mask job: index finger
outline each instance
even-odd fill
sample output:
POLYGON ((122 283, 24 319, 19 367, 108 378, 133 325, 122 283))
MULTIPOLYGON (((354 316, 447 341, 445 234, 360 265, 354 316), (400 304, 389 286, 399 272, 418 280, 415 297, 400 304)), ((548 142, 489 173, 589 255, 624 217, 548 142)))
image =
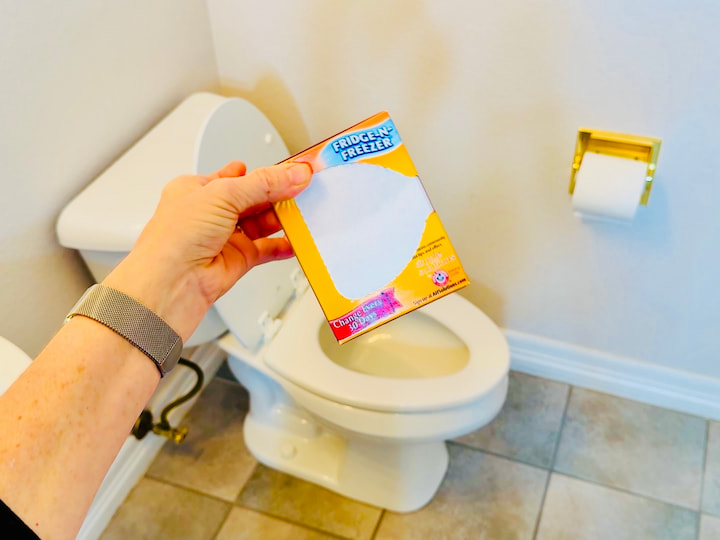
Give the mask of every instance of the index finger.
POLYGON ((224 177, 234 177, 243 176, 246 172, 246 165, 241 161, 232 161, 220 169, 214 172, 208 176, 208 180, 213 180, 224 177))

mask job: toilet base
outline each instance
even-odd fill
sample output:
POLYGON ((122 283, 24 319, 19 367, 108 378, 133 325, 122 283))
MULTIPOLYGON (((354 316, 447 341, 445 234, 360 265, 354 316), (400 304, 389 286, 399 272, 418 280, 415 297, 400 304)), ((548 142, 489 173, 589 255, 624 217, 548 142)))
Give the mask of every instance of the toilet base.
POLYGON ((253 455, 265 465, 319 485, 345 496, 365 503, 398 512, 409 512, 419 509, 431 500, 441 483, 448 468, 448 453, 445 441, 396 443, 385 442, 373 439, 347 438, 305 421, 301 431, 279 428, 271 423, 259 421, 251 413, 246 417, 244 427, 245 443, 253 455))

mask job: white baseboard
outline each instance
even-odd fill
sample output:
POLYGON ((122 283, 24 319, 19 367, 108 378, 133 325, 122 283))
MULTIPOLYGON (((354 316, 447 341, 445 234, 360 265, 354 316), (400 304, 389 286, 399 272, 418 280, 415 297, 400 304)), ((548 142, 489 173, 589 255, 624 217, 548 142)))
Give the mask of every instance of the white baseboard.
MULTIPOLYGON (((140 441, 131 436, 125 442, 99 489, 76 540, 96 540, 105 528, 115 512, 135 485, 142 477, 167 439, 149 433, 140 441)), ((163 380, 148 404, 148 408, 154 413, 156 422, 160 412, 167 404, 189 391, 195 385, 196 377, 194 372, 180 366, 163 380)), ((213 377, 226 355, 216 345, 208 344, 197 347, 190 359, 203 369, 205 384, 213 377)), ((198 396, 170 412, 168 418, 173 426, 177 426, 198 396)))
POLYGON ((511 369, 626 398, 715 420, 720 420, 720 379, 703 376, 576 346, 510 330, 504 330, 511 352, 511 369))

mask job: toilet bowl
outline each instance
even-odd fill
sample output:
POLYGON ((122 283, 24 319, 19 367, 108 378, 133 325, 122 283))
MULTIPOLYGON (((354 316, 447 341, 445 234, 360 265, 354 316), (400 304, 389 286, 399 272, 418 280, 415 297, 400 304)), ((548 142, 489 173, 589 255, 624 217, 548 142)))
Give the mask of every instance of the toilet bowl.
MULTIPOLYGON (((254 268, 217 302, 187 345, 215 341, 227 353, 230 370, 250 392, 250 411, 243 426, 248 449, 263 463, 355 499, 402 513, 426 505, 438 488, 449 465, 445 440, 467 433, 490 422, 499 411, 508 391, 509 350, 503 335, 487 316, 457 293, 446 296, 340 346, 336 342, 318 304, 294 259, 254 268)), ((161 163, 183 164, 191 171, 206 173, 233 159, 253 156, 260 160, 248 164, 248 169, 280 161, 289 155, 276 131, 260 112, 247 102, 204 93, 191 96, 66 207, 58 222, 58 236, 62 245, 78 249, 97 281, 101 280, 133 245, 144 223, 149 219, 164 184, 175 175, 161 163), (156 172, 128 186, 127 179, 142 176, 147 169, 156 172)))
POLYGON ((503 335, 483 313, 459 295, 447 296, 354 340, 351 354, 343 351, 348 345, 336 345, 313 293, 300 292, 284 316, 273 339, 255 351, 248 350, 231 332, 219 339, 218 343, 228 354, 228 365, 235 376, 249 391, 251 407, 244 424, 245 444, 259 461, 352 498, 398 512, 407 512, 420 508, 432 499, 447 470, 448 457, 445 440, 468 433, 490 422, 501 409, 507 393, 509 352, 503 335), (370 366, 361 359, 375 357, 370 366), (417 356, 418 349, 425 347, 427 353, 417 356), (356 365, 348 366, 359 357, 356 365))

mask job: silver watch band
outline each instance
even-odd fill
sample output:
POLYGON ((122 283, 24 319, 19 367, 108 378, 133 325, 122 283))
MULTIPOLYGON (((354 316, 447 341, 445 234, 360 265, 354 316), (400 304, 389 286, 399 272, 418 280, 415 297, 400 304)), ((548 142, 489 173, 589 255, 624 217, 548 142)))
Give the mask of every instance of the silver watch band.
POLYGON ((181 338, 162 318, 133 298, 115 289, 96 283, 88 289, 67 315, 66 321, 77 315, 81 315, 97 321, 121 335, 151 359, 156 365, 162 377, 175 367, 180 357, 183 346, 181 338))

